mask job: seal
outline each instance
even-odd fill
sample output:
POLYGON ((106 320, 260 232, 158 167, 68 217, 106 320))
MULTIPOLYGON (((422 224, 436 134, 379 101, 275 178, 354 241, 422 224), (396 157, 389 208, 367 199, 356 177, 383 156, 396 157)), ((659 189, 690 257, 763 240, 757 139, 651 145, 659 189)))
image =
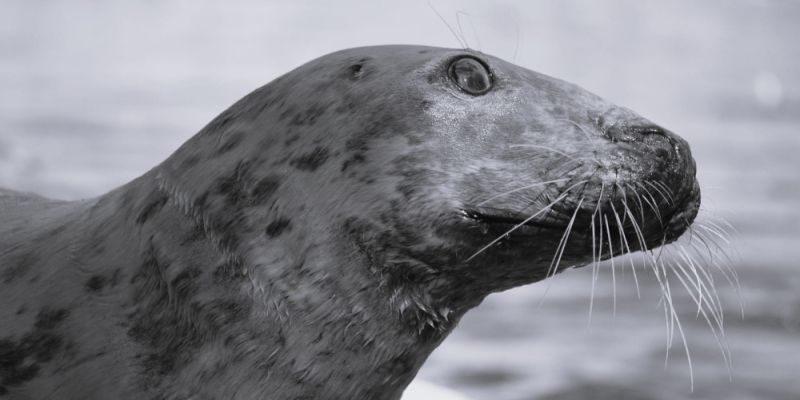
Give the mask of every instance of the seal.
POLYGON ((451 332, 463 314, 491 293, 541 280, 567 268, 668 243, 679 237, 694 219, 701 199, 687 142, 629 110, 614 105, 574 85, 517 66, 474 50, 405 46, 382 46, 344 50, 313 60, 249 94, 214 119, 161 164, 131 182, 95 199, 69 202, 4 190, 0 195, 0 393, 9 398, 113 399, 398 399, 432 350, 451 332))

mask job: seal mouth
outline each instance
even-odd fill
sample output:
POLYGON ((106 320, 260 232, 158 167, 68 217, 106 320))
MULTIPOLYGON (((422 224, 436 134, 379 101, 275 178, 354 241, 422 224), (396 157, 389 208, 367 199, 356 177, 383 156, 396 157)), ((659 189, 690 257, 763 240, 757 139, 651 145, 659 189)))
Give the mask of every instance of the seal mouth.
POLYGON ((470 259, 498 245, 502 254, 522 256, 537 250, 548 252, 554 249, 575 265, 587 261, 610 258, 615 256, 638 251, 647 251, 675 241, 688 229, 697 213, 700 199, 698 185, 694 178, 690 184, 682 183, 669 189, 671 193, 663 198, 652 197, 633 192, 627 193, 603 191, 590 184, 577 196, 558 195, 564 199, 538 209, 513 209, 494 206, 479 206, 465 205, 459 210, 462 217, 472 222, 485 237, 494 237, 488 244, 472 255, 470 259))
POLYGON ((493 227, 504 228, 510 229, 516 227, 518 229, 533 228, 537 230, 545 229, 552 230, 563 229, 567 221, 563 221, 552 213, 548 213, 546 217, 541 218, 534 214, 527 214, 520 212, 489 207, 468 207, 461 210, 464 216, 480 224, 493 227))

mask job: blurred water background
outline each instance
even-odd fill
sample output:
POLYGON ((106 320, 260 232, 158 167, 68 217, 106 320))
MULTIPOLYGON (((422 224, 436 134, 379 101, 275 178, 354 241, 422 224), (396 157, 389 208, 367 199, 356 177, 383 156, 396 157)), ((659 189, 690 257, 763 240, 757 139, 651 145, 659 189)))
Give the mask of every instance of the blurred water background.
MULTIPOLYGON (((675 293, 692 357, 695 390, 690 389, 689 366, 679 341, 674 344, 665 368, 666 333, 657 284, 640 273, 642 296, 638 299, 630 273, 617 276, 616 313, 613 309, 609 268, 603 268, 597 284, 593 314, 589 322, 590 269, 570 271, 552 280, 492 296, 469 314, 419 373, 421 378, 454 388, 478 400, 560 399, 800 399, 800 128, 800 2, 787 0, 549 1, 432 1, 436 9, 458 30, 456 15, 460 11, 463 34, 471 46, 535 70, 573 82, 632 109, 685 137, 693 147, 704 195, 704 213, 724 217, 739 230, 732 241, 745 311, 742 319, 736 290, 723 282, 718 285, 734 367, 729 372, 707 324, 696 317, 690 297, 675 293)), ((0 186, 71 199, 96 196, 149 170, 240 96, 309 60, 344 47, 405 42, 458 48, 458 42, 425 1, 398 2, 341 0, 334 2, 3 0, 0 4, 0 186)))

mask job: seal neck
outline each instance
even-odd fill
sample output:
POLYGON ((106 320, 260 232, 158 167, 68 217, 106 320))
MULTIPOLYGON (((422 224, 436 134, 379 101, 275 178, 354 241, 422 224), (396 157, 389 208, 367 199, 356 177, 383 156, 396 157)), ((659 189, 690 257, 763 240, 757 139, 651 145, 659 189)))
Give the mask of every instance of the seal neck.
POLYGON ((431 352, 449 332, 463 312, 453 312, 447 329, 410 326, 393 302, 381 279, 372 272, 364 255, 326 236, 332 232, 310 234, 300 227, 311 226, 300 219, 292 220, 293 230, 265 241, 252 241, 244 234, 234 237, 228 231, 232 226, 247 232, 246 220, 231 209, 229 217, 203 212, 216 206, 200 205, 198 198, 181 190, 155 170, 101 201, 122 202, 128 231, 136 232, 137 239, 125 244, 137 248, 138 259, 128 259, 127 278, 130 286, 123 304, 127 337, 135 343, 129 355, 139 366, 135 385, 153 392, 182 396, 201 394, 222 398, 255 398, 398 399, 431 352))

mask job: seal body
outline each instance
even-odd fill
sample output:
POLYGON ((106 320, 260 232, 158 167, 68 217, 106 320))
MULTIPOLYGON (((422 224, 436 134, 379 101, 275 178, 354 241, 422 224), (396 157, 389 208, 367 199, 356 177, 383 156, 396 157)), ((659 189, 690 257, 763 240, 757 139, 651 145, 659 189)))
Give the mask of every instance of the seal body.
POLYGON ((164 162, 137 179, 98 198, 68 203, 2 189, 0 198, 0 397, 79 399, 398 399, 431 351, 447 336, 461 316, 489 294, 545 278, 565 268, 672 242, 691 224, 700 202, 694 166, 686 141, 626 109, 619 108, 576 86, 474 51, 413 46, 383 46, 345 50, 314 60, 251 93, 217 117, 164 162))

